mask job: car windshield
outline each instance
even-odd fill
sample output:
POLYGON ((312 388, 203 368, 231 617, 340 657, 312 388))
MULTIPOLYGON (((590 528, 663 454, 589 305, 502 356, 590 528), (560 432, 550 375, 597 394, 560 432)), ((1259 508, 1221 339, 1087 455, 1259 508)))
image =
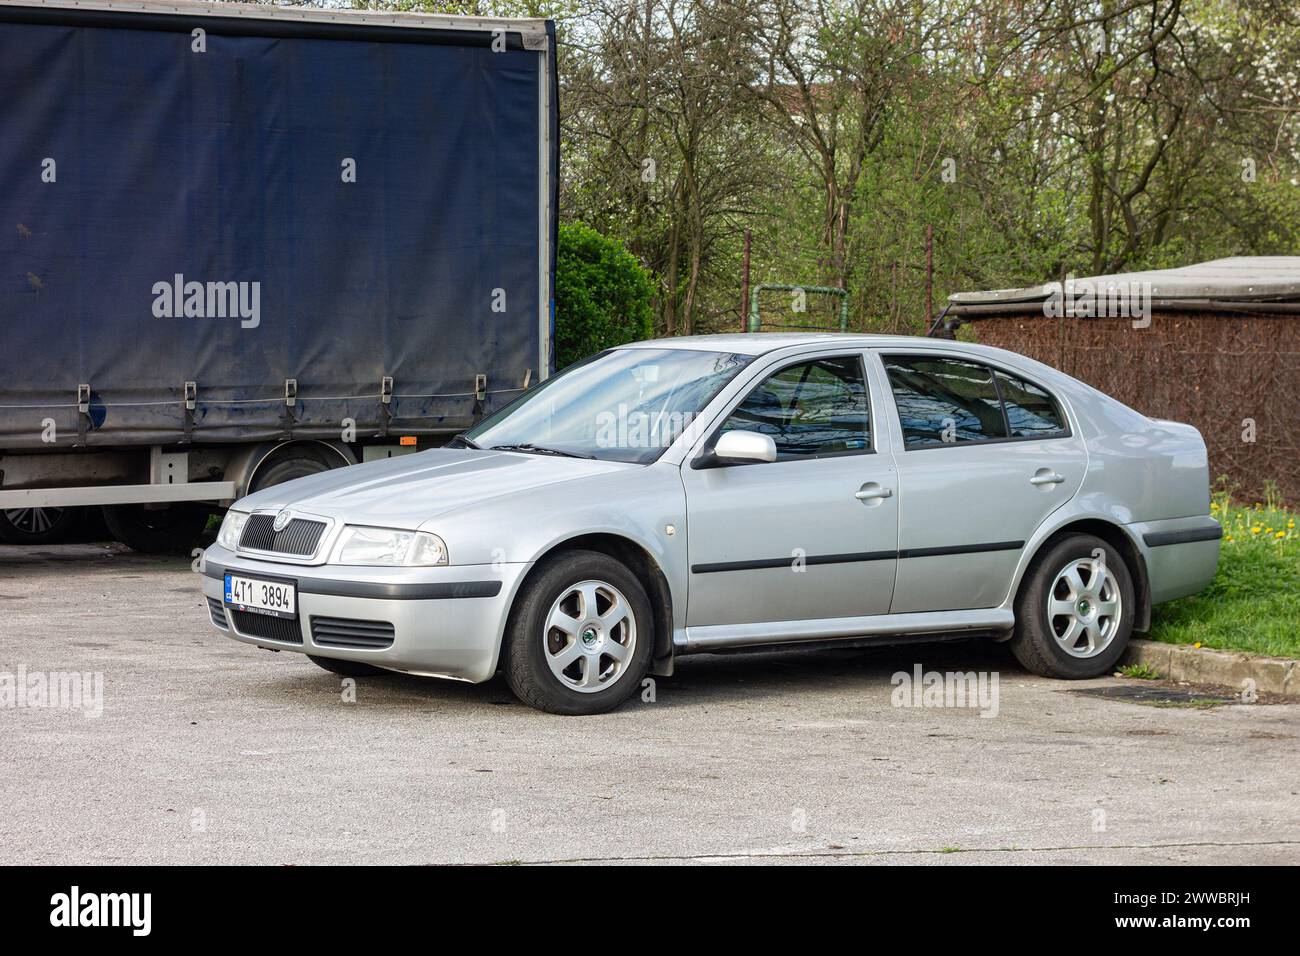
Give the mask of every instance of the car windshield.
POLYGON ((574 365, 541 384, 464 434, 463 440, 479 448, 568 455, 612 461, 648 463, 657 459, 729 380, 752 359, 745 355, 688 349, 631 348, 609 351, 574 365))

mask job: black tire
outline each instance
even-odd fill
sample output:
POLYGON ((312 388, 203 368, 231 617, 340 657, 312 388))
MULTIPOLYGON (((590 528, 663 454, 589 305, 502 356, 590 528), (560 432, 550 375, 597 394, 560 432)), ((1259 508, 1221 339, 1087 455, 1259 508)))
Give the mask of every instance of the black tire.
POLYGON ((346 660, 307 655, 310 661, 326 671, 343 676, 352 677, 358 677, 390 674, 394 672, 365 663, 346 660))
MULTIPOLYGON (((1017 660, 1027 669, 1042 676, 1066 679, 1086 679, 1110 673, 1128 646, 1136 610, 1136 602, 1131 573, 1119 552, 1103 540, 1087 534, 1070 534, 1050 543, 1035 558, 1027 572, 1016 601, 1016 625, 1009 645, 1017 660), (1057 577, 1075 561, 1094 559, 1098 550, 1104 557, 1104 566, 1119 594, 1119 610, 1109 637, 1099 652, 1089 657, 1074 656, 1066 651, 1058 634, 1068 635, 1069 617, 1050 618, 1048 607, 1049 593, 1058 586, 1057 577)), ((1086 568, 1087 583, 1091 588, 1097 583, 1086 568)), ((1069 590, 1062 588, 1056 597, 1064 599, 1069 590)), ((1087 645, 1085 635, 1078 642, 1081 649, 1087 645)), ((1113 593, 1103 583, 1102 592, 1113 593)), ((1096 601, 1088 601, 1095 613, 1096 601)))
MULTIPOLYGON (((543 711, 564 715, 586 715, 606 712, 616 707, 638 691, 651 659, 655 638, 651 606, 645 590, 631 570, 609 555, 588 551, 569 551, 547 561, 533 574, 517 597, 505 631, 503 671, 510 688, 522 702, 543 711), (584 654, 573 662, 579 677, 594 663, 597 674, 618 667, 608 687, 588 692, 575 690, 561 681, 547 662, 548 645, 547 620, 554 605, 577 585, 587 581, 600 582, 618 590, 627 601, 631 630, 619 624, 621 644, 632 643, 631 653, 622 665, 600 653, 584 654)), ((606 647, 615 636, 596 638, 606 647)))
POLYGON ((346 464, 338 454, 321 446, 295 445, 274 453, 270 461, 262 465, 255 474, 248 490, 248 494, 288 481, 324 472, 346 464))
POLYGON ((83 525, 84 509, 80 508, 25 508, 0 510, 0 542, 18 545, 42 545, 64 542, 74 537, 83 525))
POLYGON ((206 525, 210 512, 206 506, 186 503, 170 505, 164 508, 151 509, 140 505, 108 506, 103 507, 104 521, 113 539, 125 544, 136 551, 148 554, 187 554, 197 545, 206 525))

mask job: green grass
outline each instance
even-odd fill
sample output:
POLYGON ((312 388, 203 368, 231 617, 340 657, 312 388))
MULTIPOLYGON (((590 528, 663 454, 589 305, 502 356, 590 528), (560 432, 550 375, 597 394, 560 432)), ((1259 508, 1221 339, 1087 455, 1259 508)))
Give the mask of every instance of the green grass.
POLYGON ((1131 679, 1150 680, 1158 680, 1160 676, 1148 663, 1125 665, 1119 668, 1119 673, 1123 676, 1131 679))
POLYGON ((1188 644, 1300 659, 1300 514, 1283 507, 1271 494, 1266 501, 1248 505, 1233 503, 1226 493, 1216 493, 1211 510, 1224 526, 1218 572, 1210 586, 1199 595, 1155 607, 1149 639, 1178 644, 1188 644))

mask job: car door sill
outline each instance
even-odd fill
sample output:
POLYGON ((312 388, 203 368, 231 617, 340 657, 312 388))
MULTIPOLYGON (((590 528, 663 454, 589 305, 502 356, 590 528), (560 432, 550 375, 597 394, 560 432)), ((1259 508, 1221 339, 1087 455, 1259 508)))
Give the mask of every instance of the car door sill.
POLYGON ((881 636, 919 636, 967 631, 1006 631, 1014 626, 1014 612, 1004 608, 910 613, 795 621, 767 622, 730 625, 692 626, 677 635, 675 650, 680 654, 712 651, 719 648, 785 644, 881 636))

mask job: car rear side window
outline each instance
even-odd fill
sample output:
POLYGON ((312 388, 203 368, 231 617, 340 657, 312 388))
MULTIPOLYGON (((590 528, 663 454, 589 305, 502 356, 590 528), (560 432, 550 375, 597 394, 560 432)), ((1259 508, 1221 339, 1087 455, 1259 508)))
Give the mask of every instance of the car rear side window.
POLYGON ((1005 409, 1011 436, 1017 438, 1056 437, 1066 433, 1065 421, 1059 406, 1049 393, 1038 386, 999 370, 996 374, 998 386, 1005 409))
POLYGON ((746 430, 772 436, 780 460, 827 455, 871 451, 870 423, 866 384, 861 360, 854 356, 819 359, 787 367, 771 375, 752 390, 725 421, 719 432, 746 430))
POLYGON ((914 448, 1003 439, 1007 438, 1007 428, 993 375, 989 368, 978 364, 947 358, 884 356, 884 362, 902 426, 905 447, 914 448))

